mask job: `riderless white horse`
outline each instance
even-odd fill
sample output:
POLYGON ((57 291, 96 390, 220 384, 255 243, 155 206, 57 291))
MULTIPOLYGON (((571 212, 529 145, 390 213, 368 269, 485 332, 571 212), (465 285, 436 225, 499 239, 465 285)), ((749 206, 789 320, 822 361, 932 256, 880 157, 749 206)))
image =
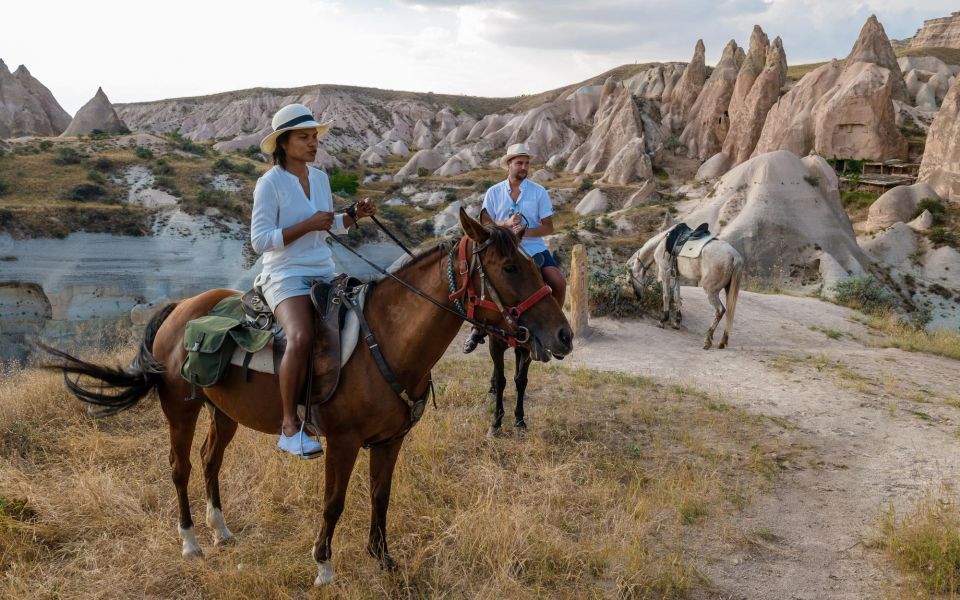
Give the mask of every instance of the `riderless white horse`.
POLYGON ((681 280, 697 285, 705 290, 708 300, 715 311, 715 319, 706 334, 703 348, 708 349, 712 347, 714 331, 725 314, 727 318, 723 334, 718 347, 722 349, 727 346, 733 323, 736 304, 743 273, 744 258, 736 249, 724 240, 712 238, 703 246, 697 257, 671 256, 667 248, 667 237, 672 227, 651 238, 627 262, 627 271, 633 288, 638 298, 642 297, 647 271, 655 262, 657 278, 661 283, 663 292, 663 311, 659 324, 661 328, 669 319, 673 328, 679 328, 681 316, 679 288, 681 280), (721 303, 720 290, 726 290, 726 307, 721 303))

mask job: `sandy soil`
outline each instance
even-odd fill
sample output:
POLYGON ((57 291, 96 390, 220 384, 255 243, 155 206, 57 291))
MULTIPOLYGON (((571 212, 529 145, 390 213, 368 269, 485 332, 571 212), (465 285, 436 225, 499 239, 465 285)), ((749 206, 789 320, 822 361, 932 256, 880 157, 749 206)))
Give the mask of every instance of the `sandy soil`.
POLYGON ((813 299, 742 293, 730 349, 705 351, 700 348, 711 312, 701 289, 683 288, 684 325, 680 331, 658 329, 652 319, 632 321, 593 320, 593 330, 566 362, 588 367, 640 374, 658 381, 691 385, 751 412, 788 422, 790 445, 788 455, 777 459, 782 471, 769 493, 763 494, 736 517, 736 531, 714 537, 702 550, 702 571, 716 587, 710 598, 765 599, 876 598, 898 588, 896 570, 876 550, 866 547, 881 510, 891 505, 904 508, 925 489, 958 481, 958 409, 948 403, 960 399, 960 371, 956 360, 869 346, 874 334, 852 318, 859 313, 813 299))

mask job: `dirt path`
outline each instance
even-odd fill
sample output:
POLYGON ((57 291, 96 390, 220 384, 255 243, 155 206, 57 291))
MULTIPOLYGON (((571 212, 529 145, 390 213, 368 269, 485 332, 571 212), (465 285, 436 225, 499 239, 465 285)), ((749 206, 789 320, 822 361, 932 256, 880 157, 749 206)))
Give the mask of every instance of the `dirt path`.
POLYGON ((627 321, 593 320, 594 331, 568 359, 585 367, 641 374, 661 382, 688 384, 707 392, 717 392, 724 401, 754 413, 788 421, 792 438, 803 441, 781 465, 785 469, 770 492, 760 497, 737 518, 736 534, 710 541, 702 555, 722 557, 703 561, 702 570, 718 589, 713 597, 755 599, 881 598, 896 575, 880 555, 862 543, 875 523, 880 509, 889 505, 906 506, 920 491, 943 482, 958 482, 960 440, 956 435, 960 411, 949 403, 960 400, 960 362, 928 355, 868 347, 871 331, 851 318, 859 313, 813 299, 742 293, 729 350, 700 350, 710 311, 701 289, 683 288, 685 326, 679 331, 657 329, 653 320, 627 321))

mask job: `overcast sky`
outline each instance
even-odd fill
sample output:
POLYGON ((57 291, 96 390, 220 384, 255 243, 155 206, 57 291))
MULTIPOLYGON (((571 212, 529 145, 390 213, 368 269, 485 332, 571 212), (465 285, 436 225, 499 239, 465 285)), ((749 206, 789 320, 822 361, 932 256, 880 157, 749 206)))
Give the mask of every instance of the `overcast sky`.
POLYGON ((587 78, 624 63, 689 59, 698 37, 706 43, 708 65, 715 63, 729 38, 746 45, 753 24, 760 24, 771 39, 781 35, 789 63, 796 64, 846 56, 866 18, 875 13, 892 39, 912 36, 925 20, 957 11, 957 0, 588 0, 275 0, 271 2, 247 0, 63 0, 9 0, 0 9, 0 57, 11 70, 24 63, 72 115, 101 85, 114 103, 206 94, 259 86, 292 87, 319 83, 337 83, 416 91, 493 96, 511 96, 540 92, 587 78))

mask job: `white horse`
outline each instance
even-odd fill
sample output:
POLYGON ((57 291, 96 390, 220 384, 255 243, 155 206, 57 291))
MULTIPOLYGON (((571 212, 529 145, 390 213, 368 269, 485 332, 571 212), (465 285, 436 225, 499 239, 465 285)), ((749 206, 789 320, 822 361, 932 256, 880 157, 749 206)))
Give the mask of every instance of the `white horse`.
POLYGON ((673 258, 666 250, 667 229, 647 241, 628 261, 627 269, 633 289, 638 298, 642 297, 647 270, 655 263, 657 267, 657 278, 661 283, 663 291, 663 313, 659 324, 662 328, 669 318, 674 329, 679 328, 680 318, 679 280, 692 282, 705 290, 708 300, 715 311, 715 320, 707 332, 703 348, 708 349, 712 347, 714 331, 725 314, 727 318, 723 334, 718 346, 721 350, 727 346, 732 327, 737 299, 743 275, 744 258, 736 249, 724 240, 714 238, 705 245, 698 258, 676 257, 676 272, 673 268, 673 258), (725 288, 726 293, 726 308, 721 301, 719 293, 725 288))

